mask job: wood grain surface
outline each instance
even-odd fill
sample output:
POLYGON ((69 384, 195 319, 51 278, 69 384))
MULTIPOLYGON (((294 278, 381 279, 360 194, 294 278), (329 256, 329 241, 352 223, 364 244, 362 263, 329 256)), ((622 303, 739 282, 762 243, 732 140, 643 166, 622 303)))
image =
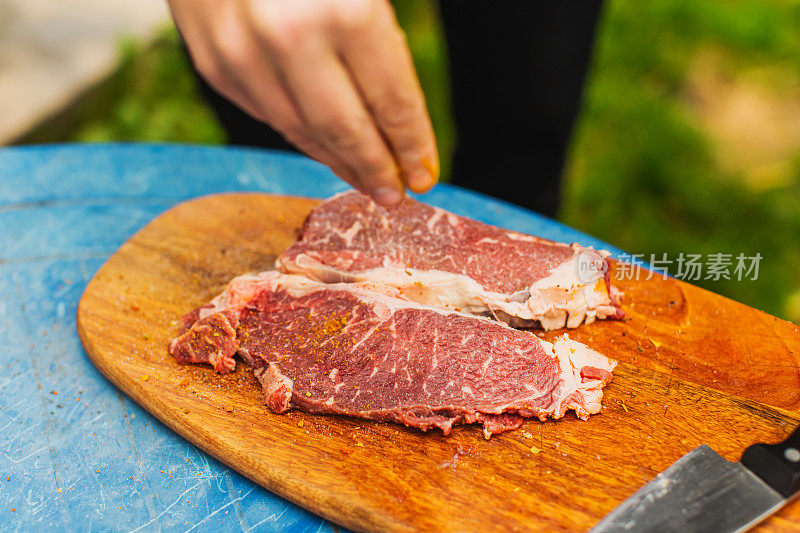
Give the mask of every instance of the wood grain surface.
MULTIPOLYGON (((425 433, 393 424, 295 412, 277 416, 261 404, 260 386, 241 362, 233 374, 220 376, 205 366, 180 366, 167 353, 168 340, 176 334, 181 316, 221 292, 229 279, 246 272, 271 269, 276 256, 296 240, 296 232, 315 200, 252 194, 206 196, 178 205, 146 226, 109 259, 87 287, 78 309, 78 331, 89 357, 112 382, 180 435, 259 484, 339 524, 355 530, 541 531, 584 530, 681 456, 704 442, 730 460, 738 460, 747 444, 782 440, 800 421, 800 327, 696 287, 670 279, 615 279, 627 317, 624 321, 603 321, 573 330, 570 336, 620 361, 613 382, 606 387, 603 412, 582 422, 570 414, 560 421, 527 421, 521 429, 484 440, 478 427, 458 427, 448 438, 435 431, 425 433)), ((795 502, 761 525, 763 531, 797 531, 800 526, 800 503, 795 502)))

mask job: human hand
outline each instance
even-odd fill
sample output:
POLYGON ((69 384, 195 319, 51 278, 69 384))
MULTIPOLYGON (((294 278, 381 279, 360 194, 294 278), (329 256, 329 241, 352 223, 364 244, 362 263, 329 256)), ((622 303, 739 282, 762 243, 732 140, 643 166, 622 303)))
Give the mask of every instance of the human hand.
POLYGON ((405 186, 416 192, 426 192, 439 178, 438 156, 430 120, 405 38, 388 0, 168 0, 173 17, 187 44, 196 67, 212 86, 250 115, 269 124, 305 153, 330 167, 339 177, 385 206, 400 202, 405 186))

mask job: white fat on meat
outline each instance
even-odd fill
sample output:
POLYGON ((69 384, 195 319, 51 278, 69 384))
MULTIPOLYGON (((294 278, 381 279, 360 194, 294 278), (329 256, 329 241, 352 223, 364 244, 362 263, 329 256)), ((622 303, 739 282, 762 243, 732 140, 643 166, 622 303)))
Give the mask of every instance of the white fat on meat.
POLYGON ((579 418, 586 419, 591 414, 599 412, 601 408, 602 389, 606 382, 602 379, 587 379, 581 376, 582 370, 588 367, 611 373, 616 366, 616 362, 584 345, 576 341, 569 339, 567 335, 562 335, 551 344, 545 341, 541 343, 545 349, 559 359, 561 370, 561 378, 564 385, 560 392, 558 402, 561 407, 556 410, 562 414, 569 409, 574 409, 579 418), (569 404, 570 398, 574 401, 576 391, 578 394, 579 404, 569 404))
MULTIPOLYGON (((468 276, 439 270, 424 270, 395 265, 370 269, 356 273, 345 272, 322 263, 309 254, 298 255, 294 260, 300 271, 316 280, 327 283, 356 282, 397 289, 395 296, 404 297, 423 304, 475 314, 490 313, 495 315, 499 312, 523 321, 536 322, 545 330, 571 328, 615 315, 618 311, 610 302, 605 279, 601 274, 588 282, 582 279, 579 270, 586 262, 584 254, 592 254, 602 262, 608 256, 608 252, 579 247, 579 253, 552 270, 549 275, 536 281, 527 289, 511 295, 487 290, 476 281, 468 276)), ((288 270, 287 265, 278 264, 279 268, 288 270)))

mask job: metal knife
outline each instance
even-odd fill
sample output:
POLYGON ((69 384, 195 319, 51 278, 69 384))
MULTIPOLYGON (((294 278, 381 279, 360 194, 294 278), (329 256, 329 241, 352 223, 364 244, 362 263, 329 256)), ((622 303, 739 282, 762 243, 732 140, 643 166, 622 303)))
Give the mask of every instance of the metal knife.
POLYGON ((702 445, 682 457, 625 501, 599 522, 589 533, 630 532, 678 532, 682 533, 721 532, 743 532, 753 527, 800 494, 800 426, 781 444, 756 444, 746 448, 739 463, 729 462, 706 445, 702 445))

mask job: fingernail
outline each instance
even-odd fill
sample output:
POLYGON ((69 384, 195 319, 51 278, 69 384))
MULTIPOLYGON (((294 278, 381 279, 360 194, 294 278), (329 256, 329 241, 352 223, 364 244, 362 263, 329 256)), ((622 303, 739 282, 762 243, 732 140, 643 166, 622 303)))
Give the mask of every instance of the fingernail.
POLYGON ((420 162, 420 167, 412 172, 407 178, 409 187, 415 192, 424 192, 433 187, 438 179, 439 171, 437 160, 423 157, 420 162))
POLYGON ((387 206, 395 205, 401 201, 403 196, 401 192, 394 188, 390 187, 382 187, 373 191, 372 195, 376 202, 382 205, 387 206))
POLYGON ((425 169, 421 168, 411 173, 408 177, 408 187, 415 192, 420 193, 424 192, 433 186, 435 182, 431 173, 425 169))
POLYGON ((429 172, 434 182, 438 180, 440 172, 440 166, 439 168, 438 158, 429 159, 428 157, 423 157, 421 161, 422 166, 429 172))

